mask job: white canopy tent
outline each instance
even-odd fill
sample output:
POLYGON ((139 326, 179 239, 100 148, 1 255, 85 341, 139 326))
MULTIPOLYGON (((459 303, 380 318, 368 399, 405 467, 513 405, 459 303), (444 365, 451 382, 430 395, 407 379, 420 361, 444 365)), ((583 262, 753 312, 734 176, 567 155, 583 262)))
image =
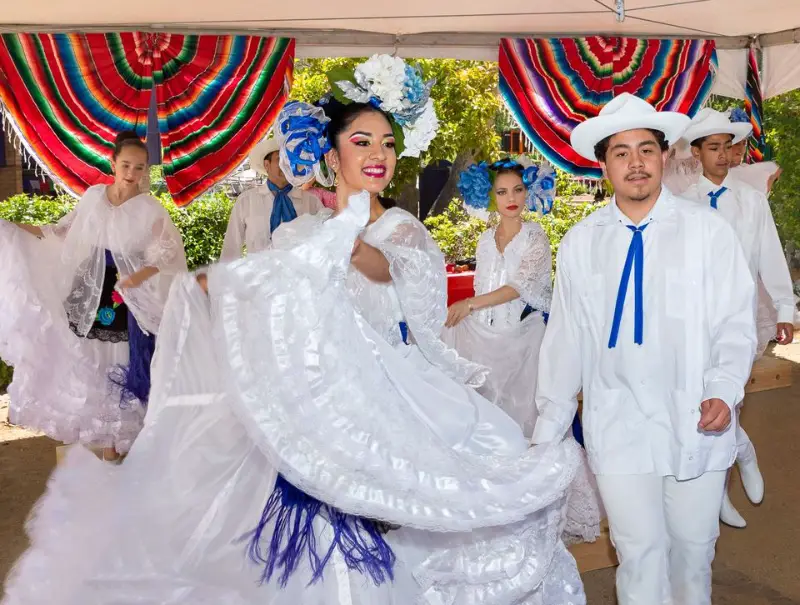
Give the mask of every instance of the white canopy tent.
POLYGON ((496 60, 500 37, 563 37, 593 35, 675 38, 715 38, 719 51, 720 69, 716 93, 742 98, 744 94, 745 62, 743 50, 755 39, 765 50, 765 97, 800 86, 800 0, 589 0, 507 0, 501 4, 481 0, 419 0, 387 1, 335 0, 327 2, 303 2, 236 0, 143 0, 131 1, 88 0, 72 3, 61 0, 4 0, 0 5, 0 31, 111 31, 128 30, 165 32, 230 33, 295 37, 298 57, 363 56, 378 52, 394 53, 406 57, 432 57, 496 60))

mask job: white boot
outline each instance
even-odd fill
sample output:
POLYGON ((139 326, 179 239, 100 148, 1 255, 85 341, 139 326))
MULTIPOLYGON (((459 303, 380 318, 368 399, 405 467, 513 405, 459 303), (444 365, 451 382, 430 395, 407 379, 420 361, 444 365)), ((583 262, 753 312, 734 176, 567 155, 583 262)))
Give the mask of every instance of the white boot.
POLYGON ((747 524, 745 520, 733 505, 727 492, 727 485, 720 512, 720 520, 727 525, 737 528, 745 528, 747 524))
POLYGON ((764 480, 757 463, 755 452, 745 461, 737 460, 737 463, 745 492, 749 500, 754 504, 758 504, 763 500, 764 494, 764 480))

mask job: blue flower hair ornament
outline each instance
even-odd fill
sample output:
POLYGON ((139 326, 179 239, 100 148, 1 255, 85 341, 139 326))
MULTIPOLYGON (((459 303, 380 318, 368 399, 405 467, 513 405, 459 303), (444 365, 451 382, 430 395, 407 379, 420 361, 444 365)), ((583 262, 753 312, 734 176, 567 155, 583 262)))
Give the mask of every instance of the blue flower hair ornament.
POLYGON ((523 182, 527 189, 526 204, 531 211, 545 215, 552 211, 554 201, 555 189, 555 172, 549 164, 545 163, 539 166, 535 165, 527 167, 523 173, 523 182))
POLYGON ((526 199, 526 204, 529 210, 543 215, 549 213, 552 209, 555 192, 555 173, 552 167, 547 163, 525 167, 518 162, 508 159, 504 159, 489 165, 485 162, 472 165, 462 172, 459 178, 458 186, 465 203, 465 210, 470 214, 487 221, 490 213, 495 210, 493 187, 496 172, 503 169, 508 170, 519 170, 524 184, 527 190, 526 199))
POLYGON ((465 170, 461 172, 457 185, 465 203, 465 208, 468 213, 484 220, 488 220, 492 198, 492 180, 489 172, 489 168, 486 162, 471 165, 465 170))
POLYGON ((734 123, 750 123, 750 118, 747 113, 742 109, 738 107, 732 109, 729 115, 729 120, 734 123))
POLYGON ((333 185, 333 175, 323 167, 323 157, 332 149, 327 134, 327 125, 330 120, 325 114, 323 109, 303 102, 291 101, 280 112, 276 121, 275 136, 279 144, 280 166, 288 181, 295 186, 301 186, 313 180, 324 186, 333 185))

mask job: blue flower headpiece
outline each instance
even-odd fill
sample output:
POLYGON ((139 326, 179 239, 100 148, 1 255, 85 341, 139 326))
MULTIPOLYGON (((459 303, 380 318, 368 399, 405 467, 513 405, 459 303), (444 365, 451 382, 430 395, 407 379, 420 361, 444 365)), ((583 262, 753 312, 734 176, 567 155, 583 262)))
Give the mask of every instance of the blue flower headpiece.
POLYGON ((746 112, 742 109, 738 107, 732 109, 729 115, 729 120, 734 123, 750 123, 750 119, 746 112))
POLYGON ((465 202, 465 208, 469 214, 487 221, 491 211, 495 210, 494 203, 493 185, 497 171, 504 169, 518 169, 527 190, 526 203, 529 210, 543 214, 549 213, 552 209, 555 192, 555 172, 549 164, 533 165, 526 167, 518 162, 508 159, 504 159, 489 165, 485 162, 469 166, 459 177, 458 187, 465 202))
POLYGON ((288 181, 295 186, 301 186, 314 179, 323 186, 332 186, 334 178, 331 172, 323 168, 323 157, 331 148, 327 135, 327 125, 330 121, 322 108, 296 101, 292 101, 287 103, 278 115, 275 128, 275 136, 279 144, 280 166, 288 181))

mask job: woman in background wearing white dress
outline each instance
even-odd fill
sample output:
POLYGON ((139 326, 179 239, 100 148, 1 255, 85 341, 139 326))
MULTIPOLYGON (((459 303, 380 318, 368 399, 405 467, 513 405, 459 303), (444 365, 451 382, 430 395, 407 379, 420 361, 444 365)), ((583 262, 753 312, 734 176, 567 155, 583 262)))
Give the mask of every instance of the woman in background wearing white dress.
MULTIPOLYGON (((487 221, 493 210, 499 215, 499 223, 482 233, 477 247, 475 278, 475 296, 451 305, 442 338, 466 358, 491 369, 486 381, 477 391, 502 409, 518 423, 528 439, 532 436, 537 414, 535 399, 540 347, 544 335, 552 294, 552 256, 549 239, 538 222, 522 220, 524 210, 546 214, 552 209, 556 175, 549 165, 524 165, 509 158, 488 165, 484 163, 472 165, 460 176, 459 187, 469 213, 487 221)), ((565 538, 572 541, 593 541, 599 534, 600 510, 597 493, 585 460, 570 492, 565 538)))
POLYGON ((187 271, 182 238, 159 201, 140 191, 140 183, 149 163, 146 145, 131 131, 117 136, 111 160, 114 183, 89 187, 72 211, 54 225, 37 226, 0 221, 0 277, 5 286, 0 301, 0 355, 14 367, 9 416, 12 423, 38 430, 54 439, 103 449, 104 458, 115 460, 128 450, 142 426, 150 385, 150 365, 161 315, 174 274, 187 271))

